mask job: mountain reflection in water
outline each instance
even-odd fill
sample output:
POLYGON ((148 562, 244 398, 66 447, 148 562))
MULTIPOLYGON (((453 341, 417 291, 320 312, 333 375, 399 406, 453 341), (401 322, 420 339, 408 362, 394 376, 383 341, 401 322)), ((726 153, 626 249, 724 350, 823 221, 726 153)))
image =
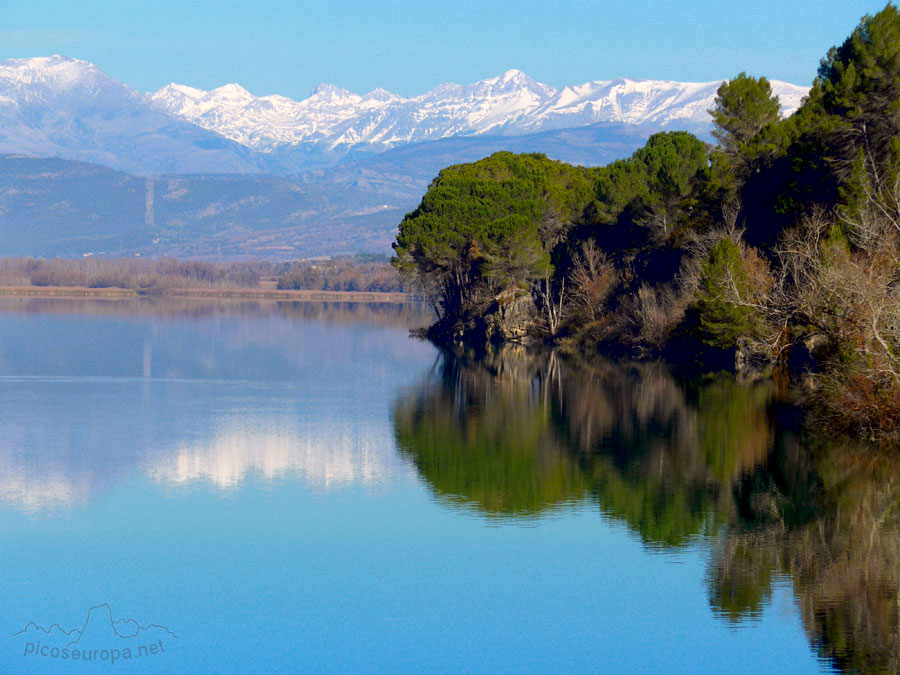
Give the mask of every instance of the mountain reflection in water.
POLYGON ((778 578, 791 580, 806 630, 812 645, 839 670, 900 672, 900 461, 898 452, 836 442, 804 442, 793 429, 793 416, 775 402, 767 384, 744 385, 728 380, 689 385, 678 382, 660 364, 574 366, 553 353, 537 355, 508 347, 478 359, 443 356, 427 378, 393 405, 396 441, 443 503, 494 518, 535 518, 573 502, 593 500, 605 516, 627 524, 651 549, 668 550, 694 543, 712 548, 707 578, 710 605, 723 621, 740 622, 758 618, 778 578))
POLYGON ((385 439, 379 437, 378 429, 359 425, 353 428, 344 428, 325 425, 308 425, 304 428, 258 417, 251 420, 236 417, 216 422, 216 432, 211 440, 191 445, 184 443, 148 469, 149 475, 158 482, 169 484, 185 484, 198 481, 223 489, 236 488, 251 475, 265 481, 291 477, 303 480, 306 484, 326 489, 349 483, 374 484, 409 473, 408 469, 385 448, 390 446, 385 439))
POLYGON ((160 299, 110 300, 0 297, 0 506, 27 511, 63 510, 88 503, 115 485, 136 476, 175 486, 199 484, 230 491, 251 478, 265 481, 294 478, 323 490, 350 484, 373 484, 410 475, 412 469, 396 455, 386 413, 395 381, 404 383, 420 371, 400 367, 433 359, 430 345, 410 342, 406 328, 428 324, 430 310, 419 304, 388 304, 160 299))

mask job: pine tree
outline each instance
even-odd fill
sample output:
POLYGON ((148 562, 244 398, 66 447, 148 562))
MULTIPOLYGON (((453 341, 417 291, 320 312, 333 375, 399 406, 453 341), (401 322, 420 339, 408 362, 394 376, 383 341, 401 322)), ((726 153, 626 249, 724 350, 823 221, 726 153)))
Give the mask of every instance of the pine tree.
POLYGON ((739 173, 746 173, 754 160, 763 150, 759 142, 761 133, 765 128, 778 122, 780 108, 778 98, 772 94, 770 83, 765 77, 755 78, 743 72, 731 80, 723 83, 718 89, 714 107, 708 111, 712 117, 714 124, 713 135, 718 141, 720 150, 739 173))

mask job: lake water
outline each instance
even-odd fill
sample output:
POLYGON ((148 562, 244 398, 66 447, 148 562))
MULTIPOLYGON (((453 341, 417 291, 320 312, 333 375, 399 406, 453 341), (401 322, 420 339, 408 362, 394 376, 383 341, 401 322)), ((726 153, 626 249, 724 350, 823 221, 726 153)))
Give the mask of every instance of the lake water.
POLYGON ((431 318, 421 307, 266 303, 2 299, 0 317, 0 672, 304 672, 313 671, 516 672, 816 672, 897 669, 900 572, 900 459, 868 448, 800 442, 790 409, 775 402, 768 388, 723 381, 684 384, 658 365, 573 364, 555 355, 506 350, 484 358, 456 359, 407 334, 431 318))

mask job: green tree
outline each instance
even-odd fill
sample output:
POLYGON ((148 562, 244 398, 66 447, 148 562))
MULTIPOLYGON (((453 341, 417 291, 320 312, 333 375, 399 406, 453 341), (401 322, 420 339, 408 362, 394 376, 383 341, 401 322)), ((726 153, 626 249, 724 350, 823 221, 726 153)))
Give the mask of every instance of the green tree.
POLYGON ((700 286, 697 293, 697 307, 699 314, 699 330, 701 340, 711 346, 723 349, 733 347, 738 337, 752 334, 754 330, 753 312, 751 308, 736 303, 731 299, 736 295, 750 295, 750 287, 738 245, 726 237, 711 248, 702 267, 700 286))
POLYGON ((769 81, 764 77, 755 78, 742 72, 733 79, 723 83, 718 89, 713 108, 708 111, 712 117, 714 124, 713 135, 719 143, 719 149, 735 164, 744 168, 760 149, 753 145, 764 128, 779 121, 779 99, 773 95, 769 81))
POLYGON ((810 99, 813 104, 820 105, 826 113, 843 117, 857 127, 867 126, 866 134, 884 135, 885 143, 896 129, 900 104, 900 13, 895 5, 889 4, 875 16, 867 15, 841 46, 831 48, 821 63, 810 99))
POLYGON ((420 388, 396 402, 392 411, 395 434, 400 452, 414 463, 419 473, 443 502, 464 505, 488 516, 535 516, 586 497, 589 489, 587 478, 559 438, 548 407, 534 393, 534 374, 527 360, 517 360, 512 353, 508 358, 501 356, 487 368, 476 365, 462 365, 452 356, 445 356, 439 378, 431 378, 420 388), (501 368, 506 377, 496 377, 495 367, 501 368), (515 377, 518 369, 533 376, 515 377))
POLYGON ((445 316, 453 317, 508 287, 525 285, 548 276, 550 269, 550 251, 580 214, 591 196, 592 186, 588 170, 550 160, 539 154, 521 155, 501 152, 474 163, 448 167, 433 181, 418 208, 402 220, 395 246, 394 264, 406 276, 417 278, 436 291, 445 316))
POLYGON ((707 145, 687 132, 665 132, 651 136, 645 145, 628 159, 615 162, 599 172, 596 185, 596 199, 592 206, 592 219, 599 225, 643 225, 663 236, 667 235, 690 215, 708 177, 709 150, 707 145))
POLYGON ((707 145, 687 132, 666 132, 651 136, 646 145, 635 153, 634 161, 642 165, 646 180, 647 190, 642 200, 643 213, 638 221, 646 225, 665 235, 688 215, 697 203, 698 188, 705 179, 709 161, 709 151, 707 145))
POLYGON ((797 118, 803 122, 799 145, 813 148, 813 155, 821 155, 824 163, 835 176, 840 187, 838 194, 842 201, 853 209, 855 198, 868 181, 874 193, 883 193, 897 177, 897 137, 900 132, 900 12, 895 5, 889 4, 874 16, 866 15, 848 38, 839 46, 832 47, 821 63, 812 89, 797 118))

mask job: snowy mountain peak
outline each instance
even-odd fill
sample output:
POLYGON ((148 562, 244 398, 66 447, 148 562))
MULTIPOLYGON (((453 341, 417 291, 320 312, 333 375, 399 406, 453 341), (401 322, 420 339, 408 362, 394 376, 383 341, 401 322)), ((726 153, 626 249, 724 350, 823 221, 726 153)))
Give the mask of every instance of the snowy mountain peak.
POLYGON ((89 62, 69 57, 54 55, 55 56, 8 60, 0 63, 0 106, 15 108, 19 114, 28 115, 49 109, 49 114, 54 116, 67 111, 79 111, 83 115, 102 110, 114 110, 135 104, 144 100, 142 95, 104 73, 89 62))
MULTIPOLYGON (((307 99, 298 102, 281 96, 255 97, 234 84, 197 97, 198 90, 187 88, 173 92, 173 84, 151 95, 154 101, 169 111, 257 150, 270 151, 282 146, 312 143, 332 149, 362 145, 384 149, 400 144, 438 139, 458 135, 501 134, 523 134, 609 122, 685 129, 698 133, 709 133, 710 119, 707 110, 712 106, 720 81, 697 83, 620 79, 569 85, 559 90, 535 80, 517 68, 470 85, 443 84, 420 96, 406 98, 378 89, 361 96, 331 84, 319 84, 307 99)), ((784 115, 794 112, 808 89, 772 80, 773 91, 779 96, 784 115)))
POLYGON ((202 98, 207 92, 191 87, 174 83, 171 83, 159 91, 168 90, 172 92, 194 99, 202 98))
POLYGON ((314 97, 318 97, 322 98, 327 97, 345 97, 351 95, 349 91, 329 83, 321 83, 310 92, 310 98, 314 97))
POLYGON ((537 84, 537 81, 531 78, 522 71, 517 69, 510 69, 497 78, 492 78, 488 81, 496 82, 503 85, 510 85, 526 87, 530 85, 537 84))
POLYGON ((92 63, 75 58, 61 55, 46 56, 7 60, 0 63, 0 67, 5 67, 36 72, 66 72, 88 71, 101 72, 92 63))
POLYGON ((0 63, 0 86, 17 88, 21 90, 39 88, 61 92, 98 82, 113 83, 119 86, 125 87, 109 77, 89 62, 65 56, 53 55, 54 56, 7 60, 0 63))
POLYGON ((362 97, 363 101, 391 101, 400 99, 400 97, 382 88, 376 88, 362 97))
POLYGON ((230 83, 219 87, 210 91, 208 95, 215 97, 219 97, 236 101, 248 101, 256 98, 251 93, 236 83, 230 83))
POLYGON ((541 97, 549 97, 556 93, 555 89, 532 78, 520 70, 511 69, 499 76, 483 80, 470 86, 472 90, 479 92, 489 91, 498 93, 522 91, 531 92, 541 97))
POLYGON ((245 172, 258 170, 247 149, 170 111, 174 108, 196 110, 197 96, 205 96, 206 92, 174 84, 162 89, 158 100, 152 100, 102 72, 89 62, 64 56, 49 56, 0 62, 0 154, 25 154, 41 157, 56 157, 94 162, 125 170, 186 172, 212 166, 221 171, 245 172))
MULTIPOLYGON (((362 96, 331 84, 320 84, 307 99, 296 101, 280 95, 256 96, 234 82, 209 91, 174 83, 144 96, 108 76, 88 62, 62 56, 51 56, 0 62, 0 121, 10 120, 0 138, 0 150, 44 148, 39 154, 70 156, 66 146, 90 131, 93 156, 102 156, 101 140, 107 120, 128 114, 134 119, 125 126, 160 130, 177 121, 187 138, 199 134, 203 148, 228 148, 228 140, 250 149, 268 153, 303 144, 314 153, 336 151, 343 153, 354 147, 376 152, 400 145, 459 136, 520 135, 585 126, 603 122, 688 130, 702 135, 710 133, 709 115, 720 81, 697 83, 620 79, 569 85, 558 90, 538 81, 516 68, 469 85, 443 84, 422 95, 406 98, 378 88, 362 96)), ((784 115, 794 112, 808 89, 772 80, 773 92, 779 96, 784 115)), ((243 157, 236 160, 242 168, 247 165, 243 157)))
POLYGON ((544 90, 552 95, 556 90, 554 88, 539 82, 522 71, 517 69, 512 69, 507 71, 497 79, 500 83, 518 86, 528 88, 544 90))

